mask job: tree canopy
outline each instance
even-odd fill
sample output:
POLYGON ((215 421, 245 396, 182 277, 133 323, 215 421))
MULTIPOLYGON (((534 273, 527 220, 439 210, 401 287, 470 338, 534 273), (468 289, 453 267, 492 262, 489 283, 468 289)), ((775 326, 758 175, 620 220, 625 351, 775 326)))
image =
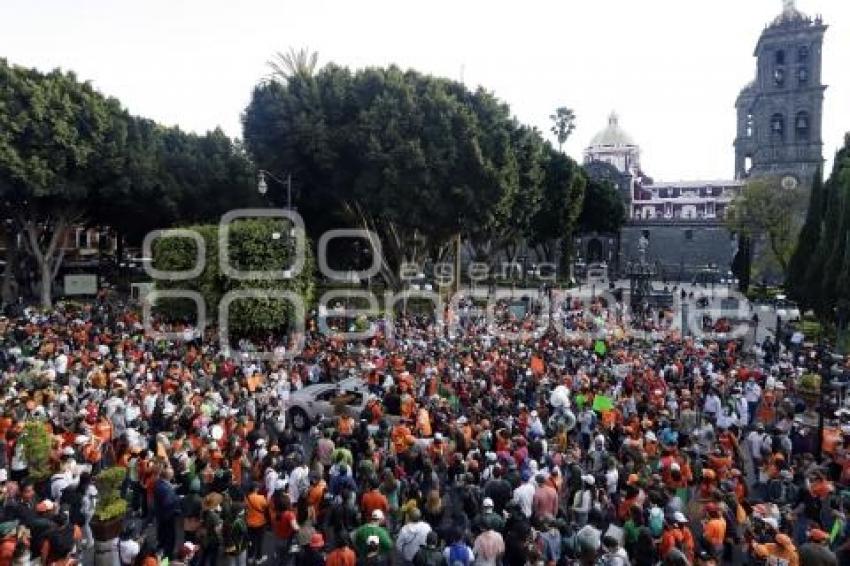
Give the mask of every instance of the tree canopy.
MULTIPOLYGON (((564 208, 558 237, 570 235, 576 214, 568 212, 581 202, 584 185, 576 180, 581 170, 566 156, 559 157, 537 130, 523 126, 512 117, 508 106, 483 88, 472 91, 460 83, 394 67, 362 69, 355 72, 330 64, 313 73, 290 73, 285 79, 259 83, 243 116, 245 144, 257 164, 264 169, 292 173, 295 203, 313 236, 331 228, 349 226, 368 228, 378 233, 384 252, 382 273, 392 284, 400 262, 439 258, 453 237, 461 233, 480 256, 499 249, 510 254, 521 236, 538 238, 536 220, 542 208, 564 208), (546 200, 547 183, 560 183, 548 193, 573 200, 546 200), (561 165, 561 175, 547 175, 556 159, 561 165)), ((269 198, 282 205, 283 189, 270 186, 269 198)))
MULTIPOLYGON (((72 224, 90 223, 114 228, 119 235, 137 244, 148 231, 178 223, 211 220, 231 208, 248 206, 257 202, 252 165, 241 147, 218 130, 202 135, 190 134, 130 115, 117 100, 100 94, 89 83, 78 80, 74 74, 57 70, 46 73, 9 64, 0 58, 0 199, 6 215, 25 236, 23 252, 33 259, 38 269, 41 303, 50 305, 52 283, 63 261, 63 237, 72 224)), ((7 262, 7 275, 11 274, 11 262, 7 262)))

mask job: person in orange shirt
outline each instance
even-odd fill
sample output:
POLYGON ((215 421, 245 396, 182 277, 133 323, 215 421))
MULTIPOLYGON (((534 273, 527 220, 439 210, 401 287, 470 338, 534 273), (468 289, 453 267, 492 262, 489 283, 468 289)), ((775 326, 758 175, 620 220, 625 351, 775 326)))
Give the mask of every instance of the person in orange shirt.
POLYGON ((715 503, 710 501, 705 507, 707 518, 703 523, 703 535, 710 548, 710 550, 715 557, 721 557, 726 533, 726 522, 723 518, 719 506, 715 503))
POLYGON ((761 544, 754 542, 751 543, 751 549, 754 555, 763 559, 768 559, 768 563, 787 564, 787 566, 800 566, 799 556, 796 548, 788 535, 781 533, 776 535, 774 543, 769 543, 761 544))
POLYGON ((384 514, 385 517, 389 511, 389 506, 387 498, 379 491, 377 482, 374 481, 370 484, 372 489, 362 495, 360 507, 364 517, 371 517, 374 510, 381 510, 384 514))
POLYGON ((267 498, 259 492, 258 484, 253 483, 248 494, 245 499, 246 519, 246 523, 248 530, 248 560, 256 563, 264 561, 266 558, 263 554, 263 540, 268 520, 269 507, 267 498))
POLYGON ((355 553, 350 544, 349 536, 345 534, 336 540, 336 548, 326 556, 325 566, 355 566, 357 562, 357 558, 355 553))
POLYGON ((321 519, 320 515, 321 507, 327 488, 327 484, 321 476, 315 473, 309 474, 310 486, 307 492, 307 504, 308 518, 315 524, 319 524, 321 519))

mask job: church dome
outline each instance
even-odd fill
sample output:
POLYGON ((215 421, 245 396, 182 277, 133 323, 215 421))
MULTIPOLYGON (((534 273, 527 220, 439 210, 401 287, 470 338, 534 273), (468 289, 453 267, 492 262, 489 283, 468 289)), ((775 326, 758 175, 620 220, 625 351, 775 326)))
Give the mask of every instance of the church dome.
POLYGON ((608 126, 593 137, 590 143, 590 147, 607 147, 634 146, 636 145, 630 135, 620 128, 617 114, 612 112, 608 121, 608 126))

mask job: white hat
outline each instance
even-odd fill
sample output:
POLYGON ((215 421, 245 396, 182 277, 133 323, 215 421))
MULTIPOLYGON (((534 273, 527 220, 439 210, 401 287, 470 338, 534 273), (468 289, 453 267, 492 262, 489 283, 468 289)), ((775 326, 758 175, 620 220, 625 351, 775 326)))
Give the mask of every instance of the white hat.
POLYGON ((5 482, 8 480, 8 473, 7 469, 3 468, 0 468, 0 483, 5 482))
POLYGON ((69 446, 66 446, 62 451, 62 455, 69 456, 73 456, 75 453, 73 448, 69 446))
POLYGON ((670 466, 671 471, 681 471, 681 468, 678 462, 672 462, 670 466))
POLYGON ((676 512, 674 515, 674 521, 677 523, 687 523, 689 522, 682 512, 676 512))
POLYGON ((372 511, 371 516, 371 520, 376 521, 383 521, 384 519, 384 514, 380 509, 376 509, 372 511))
POLYGON ((532 410, 530 414, 531 417, 536 417, 538 416, 538 412, 536 410, 532 410))
POLYGON ((89 437, 85 435, 80 435, 75 438, 75 444, 82 445, 83 445, 89 442, 89 437))
POLYGON ((586 484, 592 486, 596 485, 595 484, 595 477, 592 475, 587 474, 582 476, 582 481, 586 484))
POLYGON ((494 503, 492 499, 488 497, 483 500, 482 506, 486 508, 492 508, 494 507, 494 503))

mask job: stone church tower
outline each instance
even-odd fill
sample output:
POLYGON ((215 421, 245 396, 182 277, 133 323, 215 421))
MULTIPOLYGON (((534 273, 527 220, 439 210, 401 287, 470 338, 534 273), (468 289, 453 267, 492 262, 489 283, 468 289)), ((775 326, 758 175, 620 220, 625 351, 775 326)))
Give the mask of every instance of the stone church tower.
POLYGON ((822 41, 827 27, 819 17, 812 19, 796 9, 793 0, 784 0, 784 11, 761 33, 754 55, 757 59, 756 79, 741 91, 736 102, 737 116, 737 135, 735 141, 735 177, 739 180, 754 176, 792 177, 799 183, 809 185, 816 171, 823 163, 822 148, 822 110, 825 87, 822 83, 822 41))

